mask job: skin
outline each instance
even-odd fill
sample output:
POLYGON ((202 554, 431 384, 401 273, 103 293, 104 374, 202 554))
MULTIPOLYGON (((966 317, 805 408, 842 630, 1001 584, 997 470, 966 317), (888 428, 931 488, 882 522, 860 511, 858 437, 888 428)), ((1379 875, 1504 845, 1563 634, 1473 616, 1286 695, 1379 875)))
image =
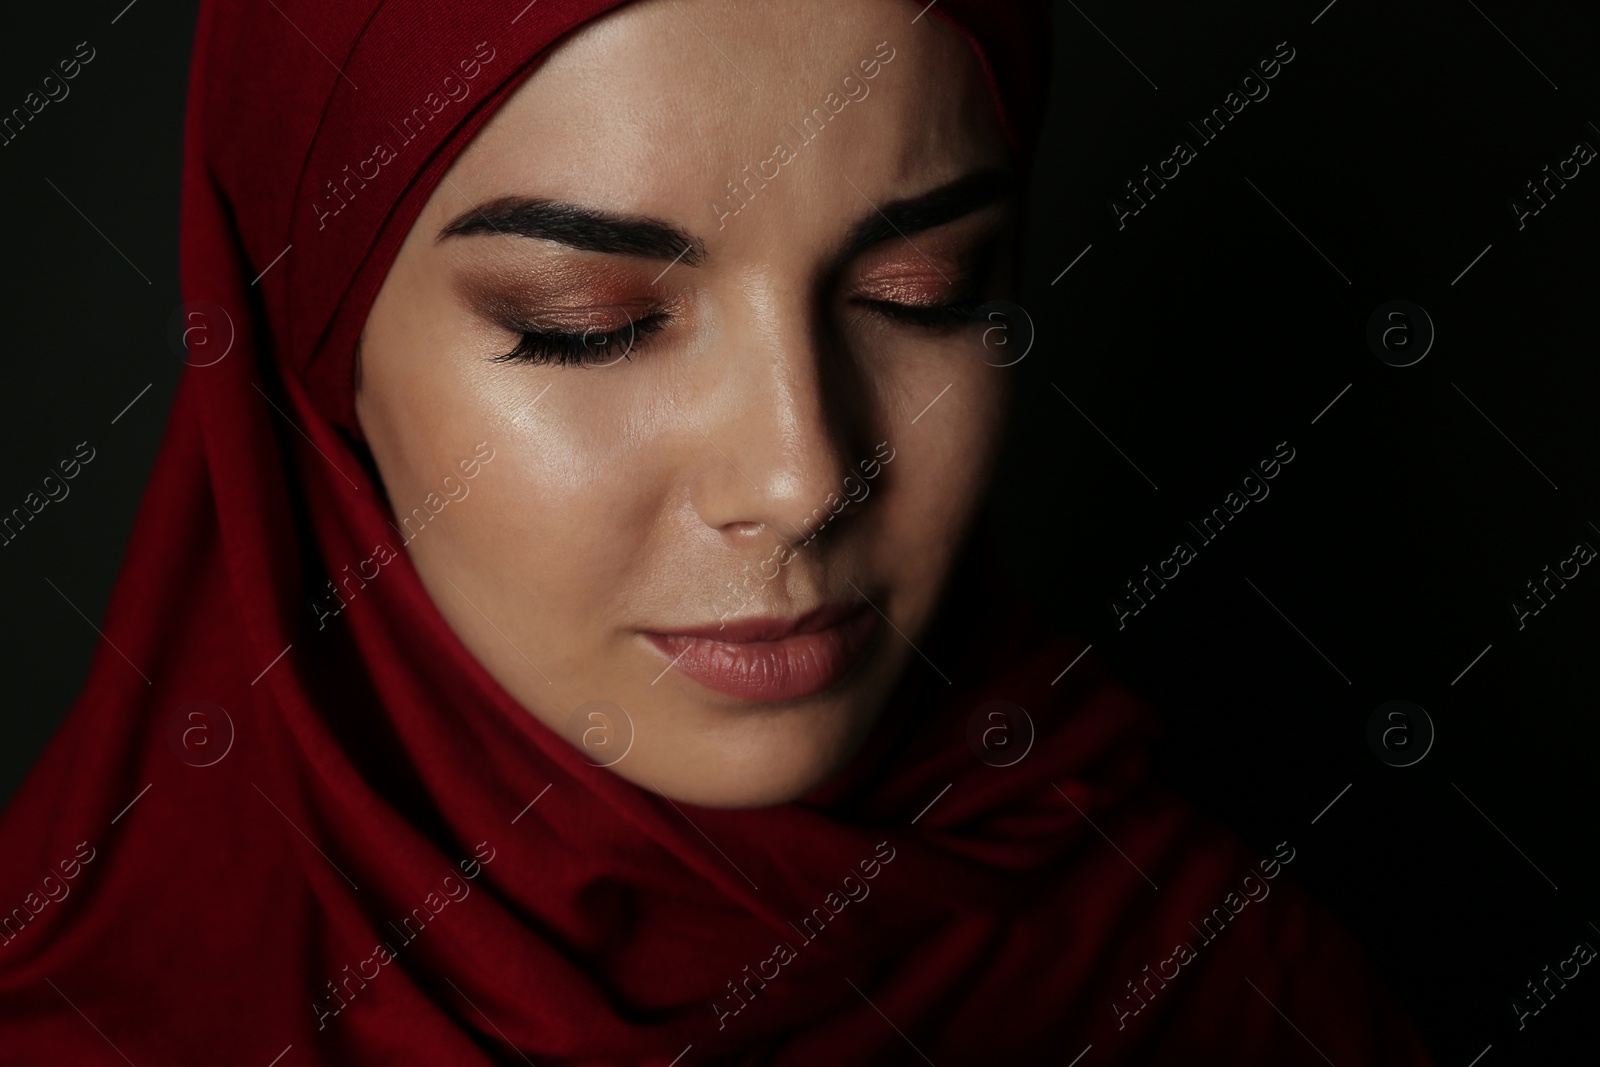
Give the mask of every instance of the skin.
POLYGON ((471 653, 528 712, 628 780, 684 803, 736 808, 788 802, 827 781, 861 745, 902 672, 930 670, 912 646, 927 629, 990 480, 1006 408, 1006 378, 978 320, 906 323, 881 304, 975 303, 1009 293, 1014 204, 1001 196, 955 220, 847 251, 848 236, 896 204, 975 173, 1012 168, 990 92, 969 46, 941 22, 898 0, 827 6, 796 0, 736 6, 717 0, 641 0, 588 24, 551 53, 459 156, 413 226, 371 311, 362 340, 357 413, 396 513, 407 514, 484 441, 493 451, 462 502, 446 509, 406 548, 441 614, 471 653), (717 694, 680 672, 642 635, 758 616, 795 617, 824 603, 866 598, 887 617, 849 675, 807 699, 761 704, 717 694), (449 225, 511 195, 665 223, 697 242, 683 259, 584 252, 552 240, 487 232, 440 237, 449 225), (591 366, 501 362, 529 325, 591 335, 591 366), (801 548, 806 522, 868 461, 892 454, 868 489, 801 548), (726 184, 773 156, 777 140, 795 152, 736 215, 726 184), (820 133, 804 144, 789 123, 864 83, 820 133), (594 699, 612 702, 607 714, 573 723, 574 711, 594 699), (858 65, 890 57, 868 82, 858 65))

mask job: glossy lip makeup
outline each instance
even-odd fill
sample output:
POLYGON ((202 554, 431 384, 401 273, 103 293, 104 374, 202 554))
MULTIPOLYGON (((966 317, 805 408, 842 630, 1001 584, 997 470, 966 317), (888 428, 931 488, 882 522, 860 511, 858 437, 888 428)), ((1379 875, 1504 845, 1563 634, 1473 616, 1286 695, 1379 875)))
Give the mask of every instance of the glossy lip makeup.
POLYGON ((877 628, 878 618, 868 602, 828 604, 796 618, 760 617, 675 631, 645 632, 644 636, 676 669, 712 691, 748 702, 769 703, 801 699, 824 691, 844 677, 860 657, 877 628))

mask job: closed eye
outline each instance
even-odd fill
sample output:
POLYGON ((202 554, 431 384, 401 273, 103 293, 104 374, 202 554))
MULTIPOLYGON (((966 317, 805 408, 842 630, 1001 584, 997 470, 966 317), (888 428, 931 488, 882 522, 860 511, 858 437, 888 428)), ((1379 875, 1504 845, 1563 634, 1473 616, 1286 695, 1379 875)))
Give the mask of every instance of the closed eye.
POLYGON ((912 304, 866 298, 856 298, 855 303, 896 322, 921 328, 936 330, 948 330, 970 322, 978 306, 976 298, 964 298, 959 300, 929 305, 912 304))
POLYGON ((591 327, 579 332, 530 329, 518 329, 520 337, 515 349, 493 358, 489 362, 568 366, 604 366, 628 358, 641 347, 641 342, 667 325, 670 317, 666 312, 654 312, 639 319, 603 328, 591 327))

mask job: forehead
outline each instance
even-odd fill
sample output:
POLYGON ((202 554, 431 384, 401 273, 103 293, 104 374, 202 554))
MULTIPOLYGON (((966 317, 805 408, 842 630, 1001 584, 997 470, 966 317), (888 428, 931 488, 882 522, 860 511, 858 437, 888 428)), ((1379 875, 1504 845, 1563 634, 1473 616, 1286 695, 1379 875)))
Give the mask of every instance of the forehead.
POLYGON ((765 206, 729 229, 750 237, 812 214, 866 209, 865 198, 932 187, 979 166, 1004 166, 1007 152, 986 81, 968 45, 950 29, 903 0, 863 0, 847 3, 789 0, 736 4, 717 0, 639 0, 589 24, 558 47, 516 91, 458 160, 451 181, 474 200, 511 192, 571 201, 604 210, 666 218, 712 240, 723 213, 759 196, 765 206))

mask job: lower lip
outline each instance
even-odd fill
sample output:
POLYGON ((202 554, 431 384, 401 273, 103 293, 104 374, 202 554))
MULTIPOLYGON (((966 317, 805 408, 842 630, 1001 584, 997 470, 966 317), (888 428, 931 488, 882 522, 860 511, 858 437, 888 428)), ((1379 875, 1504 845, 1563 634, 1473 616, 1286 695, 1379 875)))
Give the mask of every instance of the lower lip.
POLYGON ((809 697, 829 688, 842 678, 857 661, 875 629, 877 618, 865 609, 836 624, 819 631, 793 634, 780 640, 736 642, 681 635, 645 634, 652 644, 671 661, 674 668, 712 691, 751 702, 779 702, 809 697))

